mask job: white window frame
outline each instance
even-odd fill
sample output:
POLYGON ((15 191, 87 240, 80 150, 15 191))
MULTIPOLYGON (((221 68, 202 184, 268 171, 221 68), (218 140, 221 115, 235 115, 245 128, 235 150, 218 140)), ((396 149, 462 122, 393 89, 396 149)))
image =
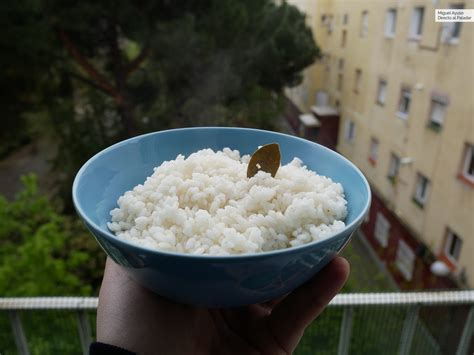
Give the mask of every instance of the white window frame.
POLYGON ((387 218, 381 212, 377 212, 376 217, 374 232, 374 237, 383 248, 387 248, 390 235, 389 233, 391 226, 387 218))
POLYGON ((400 97, 398 106, 397 115, 398 117, 403 119, 407 119, 409 114, 411 103, 412 95, 411 88, 403 86, 401 89, 400 97), (401 105, 404 103, 404 99, 408 99, 408 103, 407 105, 401 105), (403 111, 401 110, 403 106, 403 111))
POLYGON ((338 63, 338 69, 342 71, 344 69, 344 65, 345 63, 344 58, 339 58, 338 63))
POLYGON ((348 13, 344 13, 342 23, 344 24, 342 25, 347 25, 349 20, 349 15, 348 13))
POLYGON ((387 83, 388 82, 384 79, 379 79, 377 89, 377 96, 376 100, 377 104, 384 105, 386 101, 387 83))
POLYGON ((424 206, 426 203, 428 199, 430 187, 430 180, 424 175, 418 172, 417 177, 415 191, 413 198, 421 205, 424 206))
POLYGON ((370 142, 369 159, 373 164, 376 164, 378 159, 379 142, 377 138, 373 137, 372 137, 370 142))
POLYGON ((394 38, 396 33, 396 29, 397 11, 395 8, 389 8, 386 12, 385 24, 384 33, 386 38, 394 38))
POLYGON ((347 120, 345 126, 345 140, 349 143, 353 143, 355 139, 356 129, 355 122, 352 120, 347 120))
POLYGON ((327 106, 329 103, 329 94, 327 91, 320 89, 316 91, 315 98, 315 105, 318 106, 327 106))
POLYGON ((469 174, 469 169, 473 159, 474 161, 474 144, 466 144, 464 151, 463 158, 461 174, 463 177, 469 181, 474 184, 474 175, 469 174))
POLYGON ((323 62, 325 66, 325 70, 326 72, 330 72, 331 61, 331 57, 330 54, 325 54, 323 57, 323 62))
POLYGON ((420 40, 423 32, 423 25, 425 14, 425 10, 424 6, 417 6, 413 8, 412 13, 410 24, 409 37, 409 39, 420 40))
POLYGON ((447 105, 446 101, 440 100, 436 98, 432 98, 431 100, 430 111, 430 115, 429 120, 430 124, 433 124, 441 128, 444 124, 444 120, 446 113, 447 105), (437 112, 441 113, 435 116, 436 108, 438 108, 437 112))
POLYGON ((443 252, 444 254, 448 259, 450 261, 455 265, 457 265, 458 264, 462 246, 463 245, 463 241, 461 237, 455 233, 449 228, 448 227, 443 252), (454 255, 453 256, 450 252, 452 243, 455 239, 456 237, 459 241, 455 247, 454 255))
POLYGON ((400 165, 400 157, 393 153, 391 153, 390 161, 389 166, 388 177, 391 178, 395 178, 398 176, 400 165))
POLYGON ((334 19, 333 15, 329 15, 328 17, 327 30, 328 35, 330 35, 333 31, 334 26, 333 21, 334 23, 334 19))
POLYGON ((405 241, 399 238, 398 244, 396 258, 395 262, 398 269, 402 274, 407 281, 411 281, 413 277, 413 273, 415 264, 415 253, 405 241))
POLYGON ((369 15, 369 14, 367 10, 364 10, 361 15, 360 33, 360 37, 364 38, 368 36, 369 15))
MULTIPOLYGON (((443 43, 454 44, 458 44, 460 36, 462 26, 462 22, 444 22, 442 29, 441 40, 443 43)), ((448 9, 464 9, 465 5, 463 2, 459 4, 451 4, 448 9)))

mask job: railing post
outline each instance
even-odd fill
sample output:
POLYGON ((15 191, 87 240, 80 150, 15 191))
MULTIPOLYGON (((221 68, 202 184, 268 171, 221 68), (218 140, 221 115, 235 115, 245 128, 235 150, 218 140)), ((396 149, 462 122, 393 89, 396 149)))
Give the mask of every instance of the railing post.
POLYGON ((345 306, 344 309, 343 318, 341 324, 340 332, 339 337, 338 351, 338 355, 348 355, 350 347, 350 342, 352 330, 353 306, 345 306))
POLYGON ((471 305, 465 324, 461 337, 457 350, 456 355, 463 355, 467 354, 471 337, 473 336, 474 324, 474 306, 471 305))
POLYGON ((418 316, 419 306, 417 305, 409 308, 407 314, 402 331, 399 350, 399 355, 409 355, 416 327, 418 316))
POLYGON ((80 310, 76 313, 78 329, 80 338, 82 351, 84 355, 88 355, 89 353, 89 348, 91 341, 91 334, 90 325, 87 313, 83 310, 80 310))
POLYGON ((19 354, 24 355, 30 355, 27 342, 26 338, 21 322, 20 316, 16 310, 9 311, 9 315, 16 347, 17 347, 19 354))

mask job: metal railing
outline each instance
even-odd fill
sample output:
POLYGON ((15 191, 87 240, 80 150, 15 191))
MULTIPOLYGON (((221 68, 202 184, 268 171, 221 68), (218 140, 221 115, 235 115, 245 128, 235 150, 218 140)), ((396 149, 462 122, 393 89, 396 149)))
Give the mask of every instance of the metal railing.
MULTIPOLYGON (((463 355, 474 349, 474 290, 460 291, 340 294, 333 299, 328 308, 307 330, 296 352, 298 354, 348 354, 352 353, 415 354, 452 354, 463 355)), ((98 298, 72 297, 38 297, 36 298, 0 298, 0 354, 18 353, 22 354, 42 353, 87 354, 89 345, 95 335, 95 313, 98 302, 98 298)))

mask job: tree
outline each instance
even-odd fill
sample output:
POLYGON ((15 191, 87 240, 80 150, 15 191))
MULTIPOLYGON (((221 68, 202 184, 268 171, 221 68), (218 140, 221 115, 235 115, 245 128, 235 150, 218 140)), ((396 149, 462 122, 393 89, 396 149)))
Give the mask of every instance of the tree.
POLYGON ((160 0, 120 1, 32 0, 24 2, 7 1, 0 5, 4 24, 11 36, 0 44, 12 53, 3 60, 14 72, 8 83, 14 85, 16 79, 24 81, 31 76, 32 90, 24 90, 19 84, 12 98, 12 107, 24 107, 30 120, 43 133, 45 129, 58 143, 57 175, 62 181, 63 197, 69 196, 70 183, 77 169, 95 152, 121 139, 140 133, 175 127, 203 125, 233 125, 275 129, 275 119, 282 110, 282 89, 301 82, 301 71, 320 55, 302 12, 285 2, 277 3, 271 0, 160 0), (17 105, 24 92, 30 98, 34 98, 31 105, 17 105), (24 54, 24 65, 17 66, 14 61, 24 54))
MULTIPOLYGON (((252 98, 247 93, 257 87, 279 94, 284 86, 297 84, 301 81, 300 71, 313 62, 319 53, 304 17, 295 7, 284 2, 279 5, 270 0, 206 0, 197 2, 188 0, 172 1, 74 1, 53 0, 45 2, 44 12, 71 62, 62 62, 62 70, 71 78, 111 98, 119 116, 124 136, 131 136, 147 128, 147 122, 142 120, 150 113, 158 114, 155 120, 162 121, 164 116, 185 117, 183 124, 189 124, 187 110, 204 109, 217 106, 227 106, 233 102, 252 98)), ((165 121, 151 126, 165 127, 171 125, 165 121)))

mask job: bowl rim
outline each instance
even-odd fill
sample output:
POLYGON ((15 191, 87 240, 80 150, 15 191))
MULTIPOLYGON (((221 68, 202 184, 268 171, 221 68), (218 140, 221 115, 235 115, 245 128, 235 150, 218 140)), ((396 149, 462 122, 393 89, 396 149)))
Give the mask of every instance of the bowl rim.
POLYGON ((112 243, 117 243, 123 247, 128 248, 137 249, 139 252, 157 254, 162 256, 175 257, 180 257, 192 259, 202 259, 214 261, 229 259, 255 258, 281 254, 304 249, 310 249, 319 244, 324 243, 340 235, 345 231, 353 229, 360 224, 369 212, 372 198, 372 194, 369 183, 366 178, 357 166, 339 153, 315 142, 289 134, 261 129, 237 127, 202 126, 204 127, 188 127, 164 130, 147 133, 129 138, 116 143, 100 151, 87 160, 78 171, 74 179, 72 187, 72 195, 74 207, 86 226, 95 230, 112 243), (277 250, 239 254, 221 255, 197 254, 184 253, 147 248, 124 239, 117 238, 109 229, 105 230, 90 219, 83 209, 79 202, 78 193, 78 184, 87 168, 95 160, 108 152, 118 148, 123 145, 129 144, 142 139, 146 137, 171 132, 201 130, 210 130, 208 129, 226 131, 252 131, 268 133, 278 136, 288 137, 295 140, 299 140, 308 144, 315 145, 319 148, 327 151, 341 159, 355 171, 361 179, 367 192, 367 199, 363 208, 350 224, 346 224, 343 229, 332 233, 326 238, 301 245, 277 250))

